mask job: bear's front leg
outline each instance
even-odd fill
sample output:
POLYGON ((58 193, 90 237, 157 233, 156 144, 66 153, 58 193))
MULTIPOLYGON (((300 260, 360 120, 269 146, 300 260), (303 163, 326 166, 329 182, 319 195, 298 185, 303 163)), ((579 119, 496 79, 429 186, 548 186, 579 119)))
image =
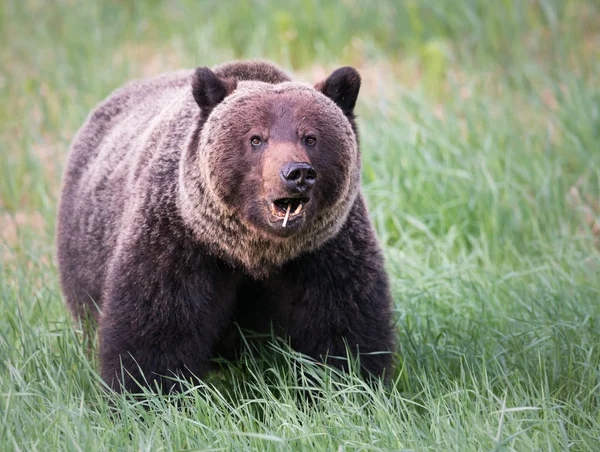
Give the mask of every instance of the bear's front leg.
POLYGON ((231 318, 235 296, 235 278, 215 264, 210 265, 201 259, 187 259, 179 254, 172 262, 133 259, 129 253, 126 266, 117 264, 112 270, 111 285, 107 292, 99 327, 101 372, 103 379, 116 391, 139 392, 141 386, 155 389, 157 384, 162 392, 166 393, 181 389, 173 377, 188 379, 192 377, 202 377, 208 369, 215 341, 231 318), (206 273, 212 268, 219 270, 218 276, 206 273))
POLYGON ((293 348, 298 351, 347 370, 347 350, 354 356, 359 353, 361 372, 366 375, 390 377, 395 341, 392 310, 392 303, 387 276, 384 270, 381 252, 361 201, 351 213, 347 223, 337 237, 327 243, 317 251, 305 254, 286 265, 278 275, 267 282, 268 303, 274 321, 290 336, 293 348))

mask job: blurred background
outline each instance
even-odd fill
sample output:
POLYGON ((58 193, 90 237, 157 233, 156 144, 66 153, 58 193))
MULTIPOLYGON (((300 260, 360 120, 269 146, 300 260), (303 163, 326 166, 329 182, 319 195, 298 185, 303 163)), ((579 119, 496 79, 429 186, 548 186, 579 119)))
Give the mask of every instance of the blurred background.
MULTIPOLYGON (((472 172, 463 158, 479 153, 495 155, 489 171, 502 173, 509 152, 515 165, 530 165, 530 154, 551 157, 562 152, 565 191, 583 175, 579 183, 598 187, 588 168, 598 160, 598 102, 600 40, 599 2, 591 0, 467 0, 452 2, 432 0, 352 0, 330 1, 307 0, 183 1, 85 1, 3 0, 0 12, 0 169, 0 205, 3 229, 14 229, 6 215, 19 222, 20 215, 34 215, 30 222, 41 223, 51 218, 55 208, 58 183, 68 144, 90 109, 113 90, 131 78, 152 76, 164 71, 213 64, 236 58, 263 58, 273 60, 305 82, 317 82, 338 65, 356 65, 364 79, 359 113, 374 123, 362 129, 377 137, 365 142, 365 153, 388 154, 397 165, 402 158, 428 158, 416 143, 429 139, 423 129, 430 127, 441 136, 449 129, 443 152, 450 160, 462 156, 450 165, 455 175, 472 172)), ((435 202, 454 200, 444 188, 435 202)), ((425 170, 428 175, 437 163, 432 156, 425 170)))
MULTIPOLYGON (((75 337, 59 291, 54 260, 54 225, 62 171, 71 139, 94 106, 125 81, 176 69, 215 65, 237 57, 274 60, 301 81, 316 83, 338 66, 354 65, 364 77, 358 110, 363 160, 363 184, 371 215, 384 248, 395 300, 400 344, 397 374, 401 376, 401 390, 412 400, 423 399, 423 409, 410 406, 402 409, 420 431, 405 447, 440 446, 439 438, 473 441, 474 449, 489 449, 498 420, 492 415, 483 428, 464 414, 465 400, 480 404, 477 412, 494 413, 503 394, 505 406, 535 405, 541 409, 527 414, 532 430, 509 443, 521 451, 598 444, 600 345, 600 3, 596 0, 359 0, 149 1, 0 0, 0 386, 0 392, 45 391, 43 371, 52 376, 73 368, 68 392, 57 390, 27 418, 24 397, 4 419, 0 437, 25 424, 40 434, 45 431, 42 413, 60 406, 78 406, 78 396, 96 385, 75 337), (418 437, 432 426, 446 426, 427 409, 448 404, 447 416, 473 427, 467 432, 418 437), (454 406, 450 394, 466 394, 454 406)), ((68 423, 70 413, 60 411, 56 429, 78 438, 68 423)), ((84 438, 95 444, 94 414, 85 415, 90 434, 84 438)), ((519 432, 519 425, 513 424, 506 431, 519 432)))

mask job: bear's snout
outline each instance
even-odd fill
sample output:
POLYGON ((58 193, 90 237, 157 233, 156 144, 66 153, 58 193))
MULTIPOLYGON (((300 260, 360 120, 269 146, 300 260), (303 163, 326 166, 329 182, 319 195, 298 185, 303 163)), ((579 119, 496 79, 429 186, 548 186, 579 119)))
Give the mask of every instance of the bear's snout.
POLYGON ((280 171, 280 176, 285 185, 286 189, 291 193, 307 193, 311 191, 315 184, 317 176, 317 172, 311 164, 304 162, 290 162, 285 164, 280 171))

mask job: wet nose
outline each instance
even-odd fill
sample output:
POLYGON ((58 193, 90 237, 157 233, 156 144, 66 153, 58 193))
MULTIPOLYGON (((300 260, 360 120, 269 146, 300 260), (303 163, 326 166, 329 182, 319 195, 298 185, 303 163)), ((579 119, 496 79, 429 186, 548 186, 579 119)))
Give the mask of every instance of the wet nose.
POLYGON ((293 192, 303 192, 311 190, 316 182, 317 173, 313 166, 308 163, 302 162, 291 162, 284 165, 280 172, 281 179, 283 180, 289 190, 293 192))

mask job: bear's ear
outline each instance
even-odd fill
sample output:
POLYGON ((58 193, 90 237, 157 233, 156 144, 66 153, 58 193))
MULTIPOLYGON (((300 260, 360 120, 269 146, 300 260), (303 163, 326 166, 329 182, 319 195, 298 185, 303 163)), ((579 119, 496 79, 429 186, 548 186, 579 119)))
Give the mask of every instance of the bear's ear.
POLYGON ((351 117, 353 116, 354 109, 360 88, 361 80, 359 73, 353 67, 343 67, 336 70, 325 80, 315 85, 315 88, 331 99, 339 106, 346 116, 351 117))
POLYGON ((237 80, 233 78, 221 78, 216 76, 212 70, 206 67, 198 67, 193 75, 192 86, 192 92, 195 99, 200 108, 207 114, 228 95, 232 93, 237 86, 237 80))

